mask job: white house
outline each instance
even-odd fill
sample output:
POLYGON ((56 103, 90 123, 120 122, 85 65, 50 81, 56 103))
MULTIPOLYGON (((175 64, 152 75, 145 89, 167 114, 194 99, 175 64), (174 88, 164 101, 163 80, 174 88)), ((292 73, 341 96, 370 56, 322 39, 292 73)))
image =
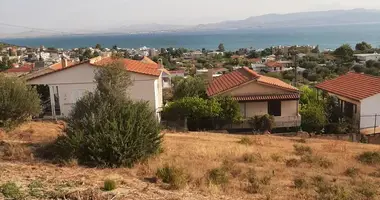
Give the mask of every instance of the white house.
POLYGON ((380 59, 380 54, 379 54, 375 52, 376 53, 368 54, 354 54, 354 58, 355 57, 359 60, 365 62, 370 60, 379 61, 380 59))
POLYGON ((96 83, 94 79, 96 71, 103 65, 114 61, 121 62, 125 65, 126 70, 130 71, 131 80, 133 81, 133 85, 129 89, 130 97, 135 100, 143 100, 148 101, 151 107, 156 111, 158 117, 163 105, 162 92, 162 71, 158 64, 150 64, 128 59, 123 59, 115 60, 111 58, 102 58, 98 57, 89 61, 73 65, 57 70, 27 79, 27 84, 40 86, 44 85, 49 92, 48 102, 50 100, 50 112, 51 118, 68 116, 77 100, 81 98, 85 93, 93 91, 96 87, 96 83))
POLYGON ((380 125, 380 77, 378 77, 362 74, 351 72, 347 74, 331 80, 328 80, 317 85, 316 84, 316 88, 324 91, 331 95, 335 96, 339 99, 341 110, 345 116, 353 119, 357 122, 360 129, 362 130, 369 129, 376 130, 380 125))

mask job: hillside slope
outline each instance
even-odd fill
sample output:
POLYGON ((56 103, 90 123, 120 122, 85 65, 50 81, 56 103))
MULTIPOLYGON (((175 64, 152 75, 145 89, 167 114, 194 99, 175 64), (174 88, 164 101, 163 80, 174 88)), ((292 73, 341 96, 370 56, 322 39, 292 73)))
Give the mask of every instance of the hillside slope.
POLYGON ((379 151, 379 146, 353 143, 332 140, 291 138, 265 135, 261 136, 251 136, 231 135, 212 133, 165 133, 163 153, 157 156, 137 165, 133 168, 107 169, 88 168, 79 166, 73 161, 64 165, 57 165, 37 158, 34 154, 33 148, 42 143, 51 141, 60 134, 64 125, 46 122, 32 122, 23 125, 10 133, 0 133, 0 185, 8 182, 12 182, 21 187, 21 193, 29 199, 47 199, 51 198, 82 199, 215 199, 347 199, 378 199, 378 187, 380 172, 376 163, 370 165, 359 162, 357 156, 366 151, 379 151), (177 190, 167 190, 167 185, 156 179, 156 169, 166 165, 173 166, 181 170, 186 176, 186 184, 184 188, 177 190), (102 191, 103 184, 106 179, 116 180, 118 189, 109 192, 102 191))

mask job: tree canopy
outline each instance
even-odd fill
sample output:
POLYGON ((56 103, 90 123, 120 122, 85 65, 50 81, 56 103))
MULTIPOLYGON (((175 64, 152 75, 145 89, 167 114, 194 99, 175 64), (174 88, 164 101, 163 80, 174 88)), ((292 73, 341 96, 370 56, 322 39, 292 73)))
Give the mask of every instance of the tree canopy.
POLYGON ((218 46, 218 51, 223 52, 225 51, 225 48, 223 43, 220 43, 218 46))
POLYGON ((341 59, 342 60, 348 62, 346 61, 351 61, 353 58, 354 51, 353 50, 349 44, 345 44, 341 46, 334 51, 334 55, 341 59))
POLYGON ((355 50, 360 51, 364 51, 372 49, 372 46, 369 44, 363 41, 363 42, 356 44, 355 49, 355 50))

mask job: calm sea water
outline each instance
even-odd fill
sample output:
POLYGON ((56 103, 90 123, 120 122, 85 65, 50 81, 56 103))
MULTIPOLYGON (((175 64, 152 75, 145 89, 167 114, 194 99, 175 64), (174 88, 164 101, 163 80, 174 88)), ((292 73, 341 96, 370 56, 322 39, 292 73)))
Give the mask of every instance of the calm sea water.
POLYGON ((157 48, 166 47, 182 47, 192 49, 199 49, 203 48, 210 49, 216 49, 219 43, 224 43, 225 49, 234 50, 240 48, 263 48, 278 45, 320 45, 320 49, 331 48, 335 48, 345 43, 351 44, 353 46, 357 43, 363 41, 369 42, 376 47, 380 47, 380 24, 368 24, 366 25, 348 25, 321 27, 281 28, 246 30, 239 30, 216 32, 184 33, 150 34, 126 35, 83 36, 36 38, 4 39, 0 39, 4 42, 19 45, 35 47, 42 45, 49 47, 63 48, 68 49, 72 48, 94 46, 98 43, 105 47, 111 47, 116 44, 119 47, 132 48, 136 48, 144 46, 157 48))

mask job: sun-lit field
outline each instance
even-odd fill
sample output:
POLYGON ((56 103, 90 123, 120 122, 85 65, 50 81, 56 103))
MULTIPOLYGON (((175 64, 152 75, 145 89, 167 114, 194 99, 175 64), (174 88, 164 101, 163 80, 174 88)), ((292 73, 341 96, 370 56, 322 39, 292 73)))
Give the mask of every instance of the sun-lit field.
POLYGON ((247 136, 212 133, 164 133, 164 143, 162 153, 142 163, 137 164, 134 168, 106 169, 89 168, 78 166, 75 161, 64 164, 56 165, 41 159, 34 155, 34 148, 42 143, 51 141, 62 133, 63 124, 47 122, 30 122, 9 133, 0 132, 0 184, 13 182, 21 188, 20 193, 27 199, 65 199, 202 199, 380 199, 377 195, 380 178, 379 166, 380 158, 372 155, 364 158, 373 163, 363 163, 358 160, 358 156, 364 152, 369 151, 375 152, 380 150, 379 146, 345 142, 341 141, 304 138, 295 138, 266 135, 258 136, 247 136), (157 178, 157 168, 166 167, 177 170, 176 176, 181 177, 178 182, 163 183, 161 178, 157 178), (102 190, 105 180, 116 180, 116 189, 110 192, 106 192, 102 190))

